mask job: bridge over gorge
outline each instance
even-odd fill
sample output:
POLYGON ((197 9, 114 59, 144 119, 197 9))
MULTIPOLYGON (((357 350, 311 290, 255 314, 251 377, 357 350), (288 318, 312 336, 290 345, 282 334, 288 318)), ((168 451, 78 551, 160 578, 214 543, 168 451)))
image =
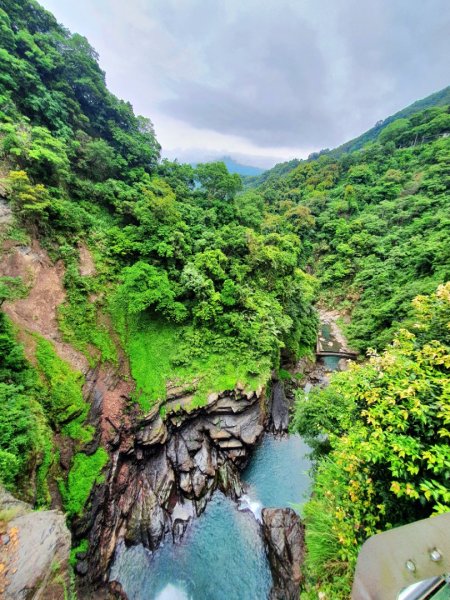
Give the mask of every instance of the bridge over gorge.
POLYGON ((333 357, 349 359, 355 360, 359 354, 357 352, 349 347, 345 338, 336 322, 336 315, 333 313, 321 313, 321 321, 316 346, 316 355, 319 357, 333 357))

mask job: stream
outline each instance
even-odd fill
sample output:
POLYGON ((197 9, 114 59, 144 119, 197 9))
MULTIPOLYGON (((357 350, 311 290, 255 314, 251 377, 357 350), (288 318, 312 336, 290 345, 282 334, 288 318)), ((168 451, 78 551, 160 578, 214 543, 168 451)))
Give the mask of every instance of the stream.
POLYGON ((306 456, 309 449, 299 436, 290 436, 279 438, 266 434, 256 449, 242 477, 247 486, 247 492, 241 499, 240 506, 217 491, 202 515, 194 521, 180 544, 167 543, 153 554, 141 545, 126 548, 123 544, 118 549, 110 577, 119 581, 130 600, 261 600, 268 597, 272 583, 272 578, 257 520, 263 506, 279 507, 292 506, 296 508, 307 499, 309 488, 309 478, 307 474, 310 464, 306 456))

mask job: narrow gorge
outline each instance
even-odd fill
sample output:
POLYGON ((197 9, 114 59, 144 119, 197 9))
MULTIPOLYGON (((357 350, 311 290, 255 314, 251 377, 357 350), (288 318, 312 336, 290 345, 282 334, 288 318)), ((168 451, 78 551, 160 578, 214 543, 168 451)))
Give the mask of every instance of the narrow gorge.
MULTIPOLYGON (((348 358, 342 358, 340 365, 328 364, 327 357, 316 362, 300 361, 289 380, 272 380, 269 398, 262 389, 248 393, 238 384, 236 390, 209 395, 206 407, 189 410, 193 389, 168 388, 163 418, 156 408, 131 429, 119 431, 110 444, 112 451, 112 468, 104 484, 95 491, 91 509, 74 530, 81 539, 87 537, 94 551, 78 555, 76 571, 92 584, 109 579, 110 590, 139 599, 148 597, 193 598, 200 584, 205 598, 261 597, 268 593, 271 599, 297 599, 301 581, 304 550, 304 528, 292 506, 306 500, 309 490, 309 448, 296 436, 289 436, 287 430, 297 376, 306 392, 314 385, 326 385, 328 375, 337 368, 346 368, 348 358), (246 572, 246 579, 236 591, 234 585, 246 572), (292 460, 297 462, 296 472, 292 473, 292 460), (206 583, 212 572, 211 591, 206 583), (247 554, 255 554, 256 564, 247 554)), ((348 355, 348 347, 336 323, 337 313, 322 313, 321 329, 336 354, 348 355)))
MULTIPOLYGON (((286 144, 273 147, 274 155, 288 160, 262 172, 226 149, 223 161, 198 148, 185 164, 158 141, 152 121, 109 90, 99 55, 82 34, 72 32, 36 0, 0 0, 0 597, 11 600, 296 600, 349 600, 358 556, 368 537, 449 511, 450 235, 449 223, 450 87, 446 87, 392 114, 358 137, 338 146, 293 159, 286 144)), ((304 155, 308 137, 345 131, 346 119, 362 114, 353 94, 334 125, 328 94, 293 93, 291 121, 276 82, 287 63, 289 88, 311 55, 300 48, 303 7, 221 5, 197 11, 178 2, 111 4, 107 11, 62 0, 54 5, 106 37, 101 56, 119 52, 108 76, 129 88, 132 100, 155 114, 157 130, 165 124, 161 111, 167 109, 177 148, 194 143, 182 117, 183 107, 194 106, 202 139, 213 145, 216 124, 237 145, 257 134, 254 155, 269 162, 269 145, 286 136, 304 155), (279 52, 274 36, 286 26, 292 46, 269 74, 265 63, 279 52), (234 44, 217 69, 215 40, 234 44), (132 32, 132 43, 114 45, 115 27, 132 32), (170 89, 166 102, 155 102, 162 79, 170 89), (245 85, 234 85, 234 72, 245 67, 245 85), (217 74, 215 84, 199 85, 202 75, 217 74), (189 30, 181 15, 195 19, 195 27, 189 30), (217 40, 219 22, 230 28, 217 40), (138 30, 151 27, 138 44, 138 30), (175 97, 186 82, 190 92, 175 97), (112 20, 119 8, 127 18, 112 20), (268 30, 254 25, 262 17, 268 30), (246 118, 239 131, 237 114, 246 118), (239 58, 248 44, 249 57, 239 58), (205 95, 209 109, 200 110, 205 95)))

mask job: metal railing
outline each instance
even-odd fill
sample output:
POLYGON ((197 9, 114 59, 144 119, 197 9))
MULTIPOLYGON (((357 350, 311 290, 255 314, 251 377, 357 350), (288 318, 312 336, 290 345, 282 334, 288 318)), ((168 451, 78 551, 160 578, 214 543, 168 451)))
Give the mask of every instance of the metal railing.
POLYGON ((445 577, 450 571, 450 512, 419 521, 381 533, 370 538, 364 543, 358 557, 352 593, 352 600, 415 600, 437 597, 434 592, 447 586, 445 577))

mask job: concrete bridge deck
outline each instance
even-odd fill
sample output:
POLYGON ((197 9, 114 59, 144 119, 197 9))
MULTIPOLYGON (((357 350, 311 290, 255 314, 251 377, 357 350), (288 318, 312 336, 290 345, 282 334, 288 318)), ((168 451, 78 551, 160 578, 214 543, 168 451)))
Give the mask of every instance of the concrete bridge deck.
POLYGON ((356 359, 358 355, 356 352, 348 351, 326 351, 320 350, 322 351, 316 351, 316 356, 320 357, 331 356, 336 356, 342 358, 346 358, 354 360, 356 359))

